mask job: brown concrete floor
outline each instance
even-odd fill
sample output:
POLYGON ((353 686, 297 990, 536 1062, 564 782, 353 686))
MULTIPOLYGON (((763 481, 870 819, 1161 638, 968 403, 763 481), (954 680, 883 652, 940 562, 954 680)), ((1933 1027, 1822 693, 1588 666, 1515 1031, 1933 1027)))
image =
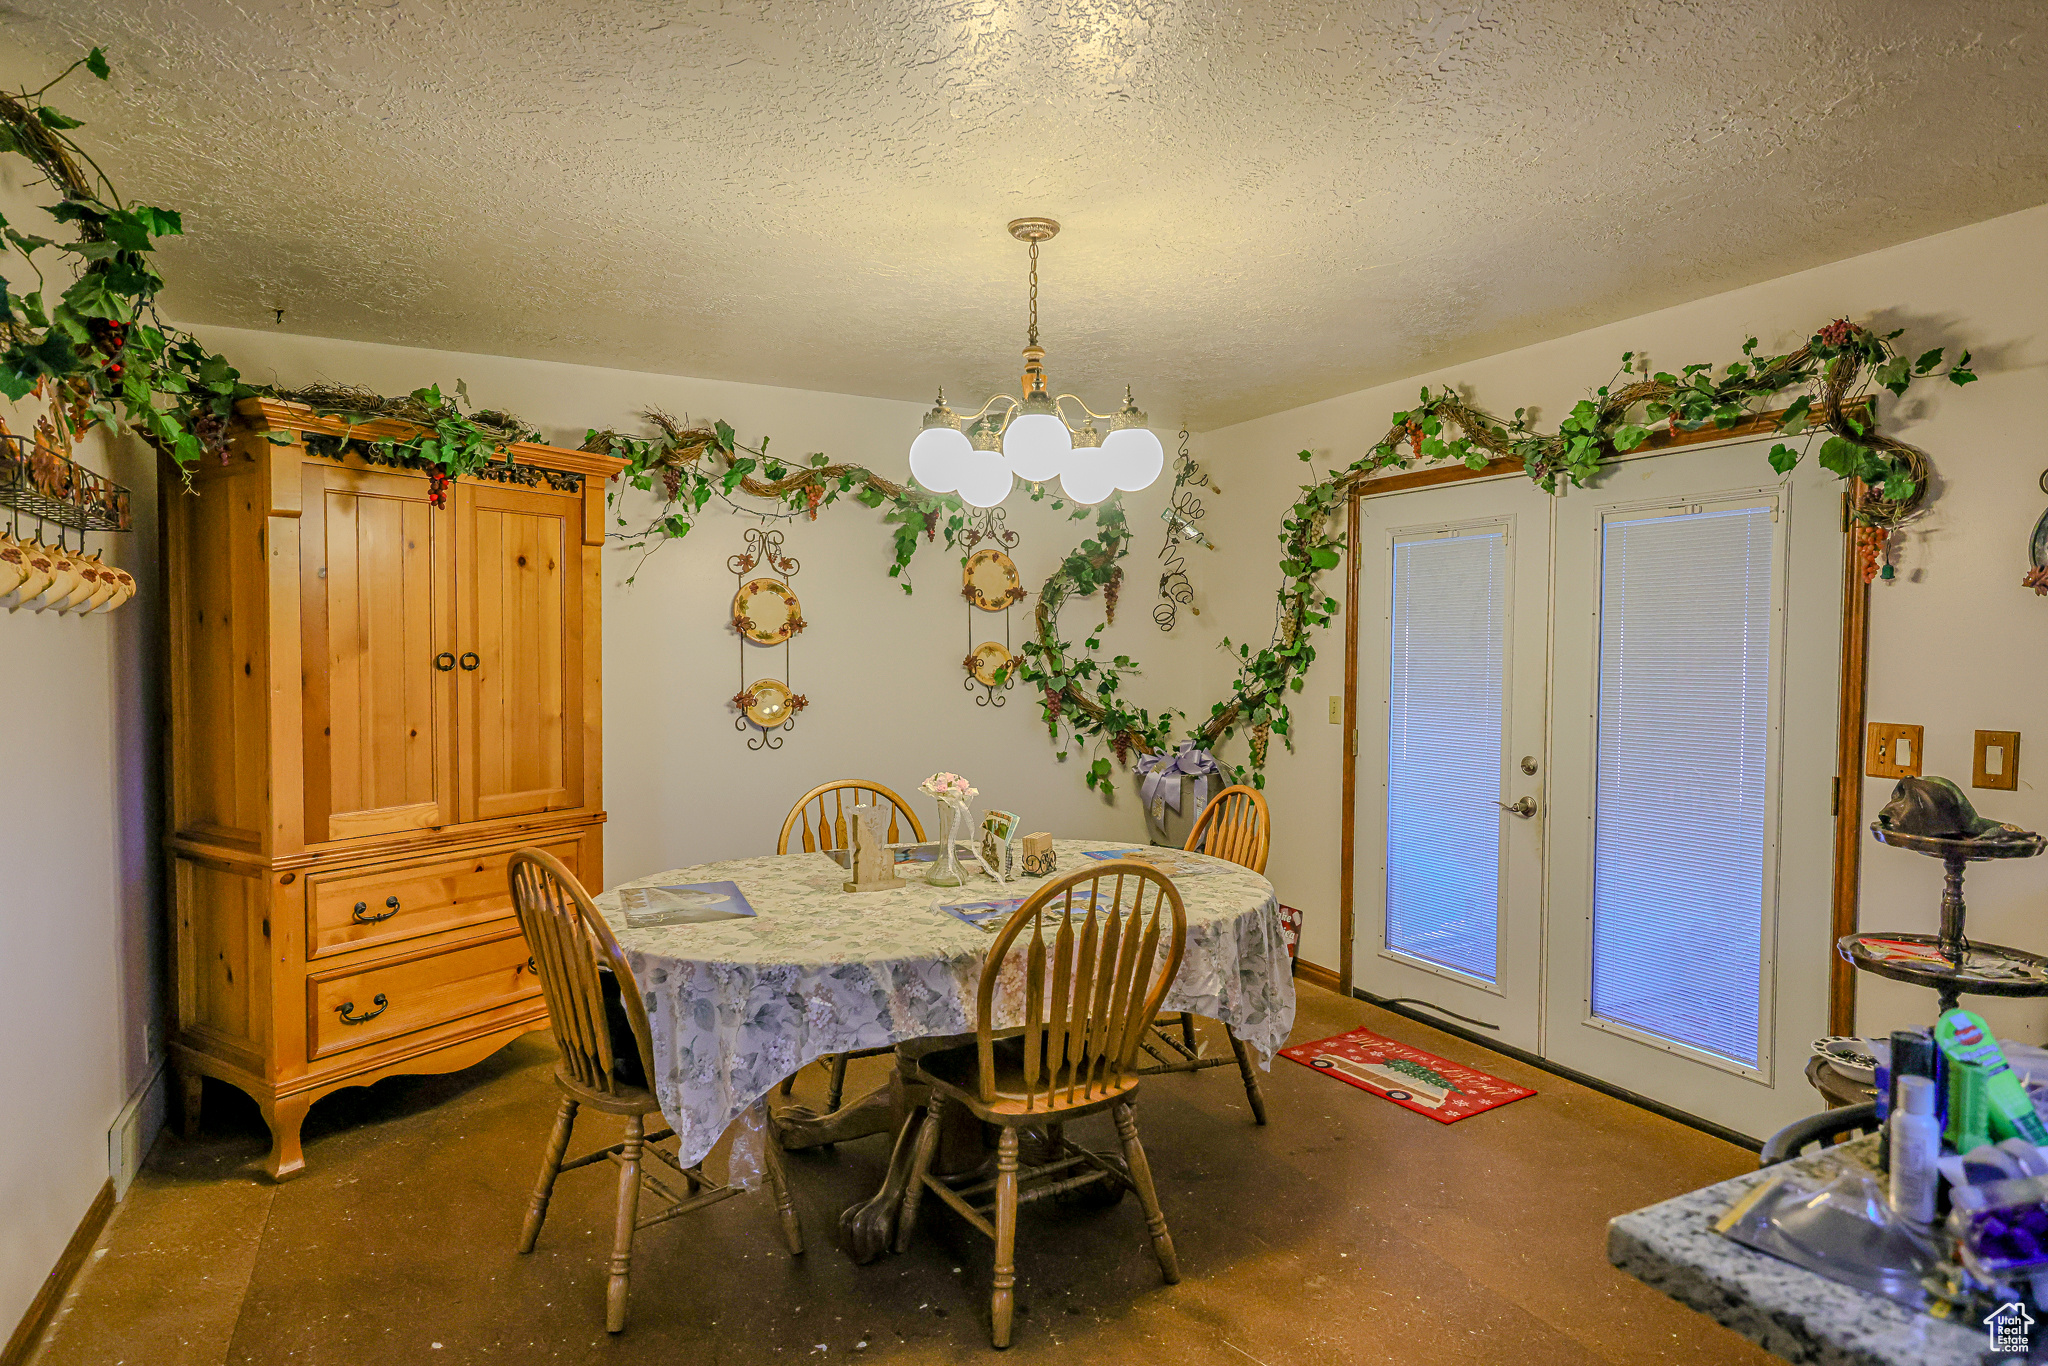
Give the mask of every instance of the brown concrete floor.
MULTIPOLYGON (((32 1360, 34 1366, 451 1365, 458 1363, 759 1363, 857 1359, 916 1364, 986 1356, 990 1248, 947 1212, 928 1207, 913 1250, 858 1268, 836 1248, 837 1212, 876 1188, 889 1148, 877 1137, 789 1160, 810 1250, 789 1259, 765 1195, 736 1198, 639 1235, 628 1331, 612 1340, 601 1329, 614 1182, 609 1165, 564 1176, 536 1254, 512 1249, 556 1100, 547 1035, 531 1035, 477 1067, 444 1077, 396 1079, 321 1101, 306 1124, 307 1174, 275 1187, 259 1171, 267 1140, 253 1106, 232 1090, 208 1088, 204 1137, 188 1144, 166 1136, 115 1215, 32 1360)), ((1030 1206, 1020 1222, 1016 1362, 1120 1360, 1262 1366, 1464 1363, 1762 1363, 1775 1358, 1606 1265, 1603 1226, 1614 1215, 1753 1168, 1755 1155, 1413 1022, 1304 984, 1294 1039, 1310 1040, 1360 1025, 1536 1088, 1538 1096, 1448 1127, 1280 1059, 1264 1083, 1272 1124, 1254 1128, 1233 1069, 1147 1082, 1140 1124, 1185 1272, 1178 1287, 1161 1284, 1135 1200, 1103 1212, 1030 1206)), ((1113 1142, 1102 1120, 1069 1131, 1113 1142)), ((821 1087, 813 1067, 798 1092, 821 1087)))

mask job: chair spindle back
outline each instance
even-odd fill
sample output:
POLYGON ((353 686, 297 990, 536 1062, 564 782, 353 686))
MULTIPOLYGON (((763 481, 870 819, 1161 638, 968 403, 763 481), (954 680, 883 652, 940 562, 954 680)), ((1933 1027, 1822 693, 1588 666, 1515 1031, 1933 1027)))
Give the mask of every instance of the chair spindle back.
POLYGON ((586 1088, 617 1095, 622 1088, 597 968, 601 958, 614 974, 639 1053, 642 1076, 654 1077, 650 1029, 643 1000, 622 951, 607 924, 576 877, 551 854, 534 848, 514 852, 507 865, 513 902, 543 988, 552 1027, 566 1074, 586 1088))
POLYGON ((906 821, 917 843, 926 839, 917 816, 899 795, 881 784, 865 780, 840 780, 813 788, 794 805, 781 830, 776 853, 788 854, 792 835, 800 830, 802 850, 809 853, 850 848, 851 807, 873 800, 875 805, 888 804, 889 821, 885 838, 890 843, 902 842, 900 821, 906 821))
POLYGON ((1270 847, 1270 814, 1262 794, 1250 786, 1234 785, 1218 793, 1203 810, 1185 842, 1184 849, 1224 859, 1263 874, 1270 847))
POLYGON ((1023 1057, 1027 1110, 1085 1101, 1099 1090, 1121 1085, 1130 1073, 1142 1036, 1178 969, 1185 947, 1186 917, 1181 897, 1169 877, 1152 866, 1132 860, 1114 860, 1079 869, 1041 885, 1006 922, 989 955, 979 986, 977 1032, 981 1098, 995 1101, 993 1001, 1004 960, 1015 949, 1025 953, 1023 1057), (1169 937, 1164 962, 1157 957, 1162 932, 1169 937))

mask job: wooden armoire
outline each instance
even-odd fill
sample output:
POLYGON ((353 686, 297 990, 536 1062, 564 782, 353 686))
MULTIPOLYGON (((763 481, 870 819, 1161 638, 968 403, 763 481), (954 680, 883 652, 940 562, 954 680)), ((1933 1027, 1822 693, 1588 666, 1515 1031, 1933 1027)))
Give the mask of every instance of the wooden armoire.
POLYGON ((600 570, 606 484, 620 460, 525 442, 483 474, 436 487, 426 474, 376 463, 375 439, 414 430, 395 422, 347 423, 286 402, 245 400, 229 459, 194 469, 191 490, 167 472, 160 497, 168 604, 168 853, 174 922, 173 1063, 181 1081, 185 1126, 195 1125, 202 1076, 235 1084, 256 1099, 273 1135, 268 1169, 279 1179, 303 1169, 299 1127, 318 1097, 395 1074, 457 1070, 546 1023, 545 1004, 509 900, 505 860, 521 846, 549 849, 591 886, 602 886, 600 570))

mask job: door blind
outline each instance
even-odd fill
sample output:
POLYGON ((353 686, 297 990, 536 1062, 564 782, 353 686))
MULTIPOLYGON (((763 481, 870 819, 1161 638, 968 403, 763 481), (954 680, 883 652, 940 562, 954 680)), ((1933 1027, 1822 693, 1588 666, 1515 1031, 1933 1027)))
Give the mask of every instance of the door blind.
POLYGON ((1591 1008, 1593 1015, 1748 1065, 1758 1065, 1770 762, 1774 508, 1764 505, 1608 521, 1602 534, 1595 808, 1591 1008))
POLYGON ((1508 562, 1505 530, 1493 527, 1477 532, 1396 540, 1393 546, 1387 792, 1386 944, 1388 948, 1492 982, 1496 979, 1501 837, 1498 798, 1501 789, 1508 562))

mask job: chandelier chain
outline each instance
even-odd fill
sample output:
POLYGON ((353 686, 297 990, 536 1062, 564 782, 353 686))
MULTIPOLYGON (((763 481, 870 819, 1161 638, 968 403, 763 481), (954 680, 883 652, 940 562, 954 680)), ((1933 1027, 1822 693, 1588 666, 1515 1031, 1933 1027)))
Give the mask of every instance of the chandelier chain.
POLYGON ((1037 267, 1039 252, 1039 243, 1033 239, 1029 244, 1029 313, 1028 346, 1037 347, 1039 343, 1038 314, 1038 282, 1037 267))

